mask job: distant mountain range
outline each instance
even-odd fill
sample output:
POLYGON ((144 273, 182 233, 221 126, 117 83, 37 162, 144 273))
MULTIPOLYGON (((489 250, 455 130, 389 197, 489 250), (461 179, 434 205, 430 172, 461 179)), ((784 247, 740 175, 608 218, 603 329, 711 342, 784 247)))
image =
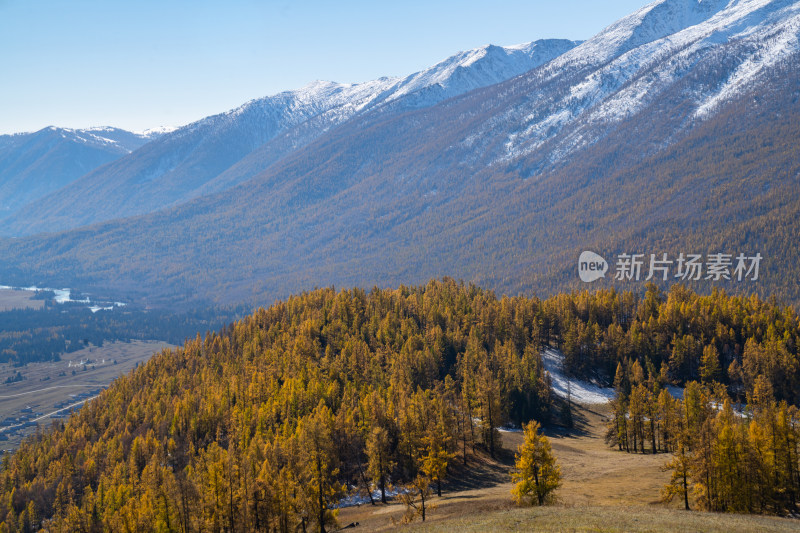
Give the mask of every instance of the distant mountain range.
POLYGON ((390 106, 393 113, 431 106, 443 100, 514 77, 551 60, 578 44, 567 40, 544 40, 512 47, 490 46, 457 54, 427 69, 404 78, 387 78, 351 85, 328 82, 314 82, 300 89, 252 101, 232 111, 204 119, 174 131, 105 167, 99 168, 46 197, 38 199, 4 222, 3 234, 16 236, 63 230, 91 223, 150 212, 207 194, 225 190, 256 175, 284 156, 307 145, 336 126, 376 108, 390 106))
POLYGON ((417 75, 348 86, 322 83, 261 100, 173 132, 27 206, 3 222, 5 233, 19 236, 41 231, 69 231, 0 241, 0 275, 3 279, 68 284, 148 303, 265 300, 315 286, 415 283, 448 274, 506 292, 609 286, 609 279, 582 286, 575 273, 579 251, 589 248, 608 258, 620 253, 760 253, 765 257, 759 281, 747 285, 717 284, 729 290, 756 290, 799 302, 800 168, 800 2, 771 0, 661 0, 625 17, 586 42, 546 41, 510 48, 490 47, 458 55, 417 75))
POLYGON ((87 173, 122 156, 130 153, 157 137, 159 133, 149 132, 138 134, 111 127, 78 130, 49 127, 36 132, 0 136, 0 221, 25 204, 35 201, 61 188, 87 173))

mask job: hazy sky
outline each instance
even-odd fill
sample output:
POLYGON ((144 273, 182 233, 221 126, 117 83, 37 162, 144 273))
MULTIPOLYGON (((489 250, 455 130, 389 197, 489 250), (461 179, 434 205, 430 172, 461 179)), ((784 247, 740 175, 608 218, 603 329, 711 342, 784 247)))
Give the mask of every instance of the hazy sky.
POLYGON ((177 126, 236 107, 249 100, 300 86, 317 79, 354 83, 380 77, 406 75, 433 64, 458 51, 489 44, 508 45, 546 38, 586 39, 619 18, 650 2, 646 0, 576 0, 416 1, 306 1, 284 2, 232 0, 215 2, 198 0, 0 0, 0 133, 37 130, 48 125, 79 127, 110 125, 136 130, 164 125, 177 126))

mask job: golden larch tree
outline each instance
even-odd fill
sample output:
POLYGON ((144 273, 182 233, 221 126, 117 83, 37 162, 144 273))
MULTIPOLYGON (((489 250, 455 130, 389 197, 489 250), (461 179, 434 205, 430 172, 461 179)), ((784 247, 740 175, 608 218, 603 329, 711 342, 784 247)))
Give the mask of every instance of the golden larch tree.
POLYGON ((512 494, 516 502, 520 504, 535 504, 542 505, 553 502, 555 498, 555 490, 560 486, 561 476, 560 466, 556 462, 548 439, 539 433, 540 425, 537 421, 533 421, 523 426, 525 438, 523 444, 520 445, 516 454, 515 470, 512 474, 512 481, 516 483, 512 490, 512 494))

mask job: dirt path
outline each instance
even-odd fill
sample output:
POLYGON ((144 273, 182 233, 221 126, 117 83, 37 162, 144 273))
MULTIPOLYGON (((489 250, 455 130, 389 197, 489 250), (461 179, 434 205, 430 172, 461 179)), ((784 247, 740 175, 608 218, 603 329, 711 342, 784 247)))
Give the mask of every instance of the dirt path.
POLYGON ((53 386, 21 392, 16 394, 6 395, 0 395, 0 399, 9 399, 31 394, 40 393, 50 390, 54 389, 65 388, 75 388, 96 387, 96 384, 74 384, 72 385, 61 385, 53 386))

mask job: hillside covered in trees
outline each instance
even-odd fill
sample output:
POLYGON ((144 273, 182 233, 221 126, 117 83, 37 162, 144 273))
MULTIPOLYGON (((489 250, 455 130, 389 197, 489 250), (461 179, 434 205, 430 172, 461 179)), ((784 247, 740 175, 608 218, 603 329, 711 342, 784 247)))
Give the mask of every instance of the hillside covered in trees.
MULTIPOLYGON (((334 523, 336 505, 348 490, 372 488, 384 494, 391 484, 422 493, 427 486, 437 489, 454 461, 468 462, 475 447, 493 455, 497 450, 497 428, 509 421, 549 423, 557 411, 540 355, 544 345, 562 346, 568 369, 579 375, 593 374, 592 364, 601 369, 597 378, 612 380, 602 369, 636 365, 642 381, 659 379, 679 383, 710 372, 712 347, 718 354, 717 377, 734 395, 751 391, 750 372, 770 382, 779 397, 794 403, 797 377, 799 324, 796 313, 752 297, 699 296, 680 286, 665 295, 652 286, 644 296, 608 291, 562 295, 542 301, 534 297, 498 298, 491 292, 445 279, 424 286, 372 291, 322 289, 291 298, 175 350, 163 352, 118 381, 73 417, 33 436, 12 456, 5 456, 0 477, 0 519, 9 529, 24 531, 44 526, 52 530, 276 531, 324 530, 334 523), (688 335, 695 339, 700 349, 684 349, 688 335)), ((754 506, 743 510, 775 511, 754 506)))
POLYGON ((681 385, 691 381, 718 382, 724 384, 733 399, 743 402, 759 376, 765 378, 778 399, 800 405, 800 320, 795 308, 764 301, 756 296, 729 296, 723 291, 712 291, 710 295, 700 295, 680 285, 673 286, 669 292, 664 292, 650 284, 642 298, 635 293, 606 290, 557 295, 543 302, 542 327, 546 340, 563 350, 565 368, 577 377, 598 378, 608 386, 613 385, 620 363, 626 371, 634 361, 642 367, 644 379, 660 379, 662 385, 669 382, 681 385))

